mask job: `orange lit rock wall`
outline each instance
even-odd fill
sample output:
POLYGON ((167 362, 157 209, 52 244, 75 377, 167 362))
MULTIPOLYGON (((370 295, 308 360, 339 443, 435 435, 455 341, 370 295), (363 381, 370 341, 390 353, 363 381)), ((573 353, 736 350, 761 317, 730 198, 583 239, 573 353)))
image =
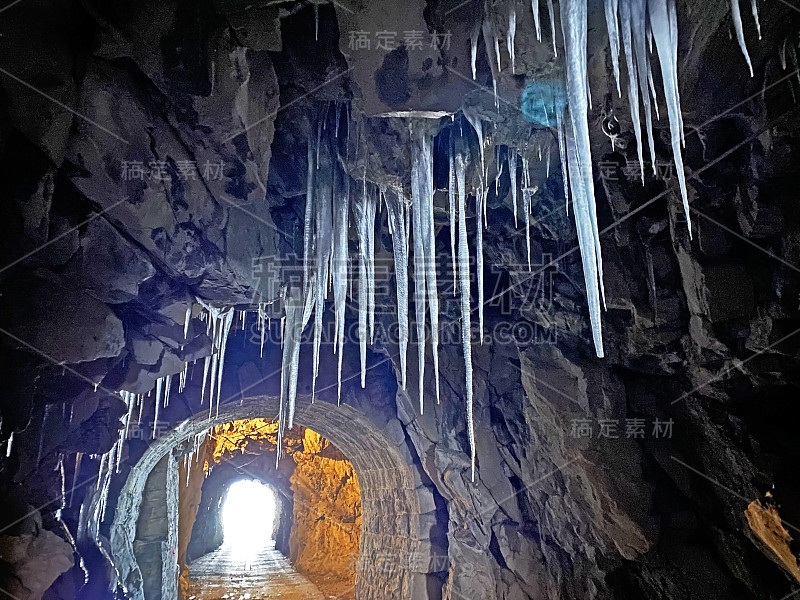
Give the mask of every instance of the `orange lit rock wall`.
POLYGON ((361 500, 358 482, 352 465, 340 451, 324 438, 309 429, 303 431, 303 450, 292 455, 297 464, 291 482, 294 495, 294 522, 290 539, 291 561, 299 571, 305 574, 328 594, 344 598, 353 597, 353 591, 361 531, 361 500))

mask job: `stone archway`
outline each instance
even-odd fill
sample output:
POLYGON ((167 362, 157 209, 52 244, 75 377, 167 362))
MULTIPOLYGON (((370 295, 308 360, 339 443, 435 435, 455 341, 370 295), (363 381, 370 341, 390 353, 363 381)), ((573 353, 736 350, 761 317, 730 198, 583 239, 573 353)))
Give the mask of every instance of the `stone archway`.
MULTIPOLYGON (((298 402, 295 421, 327 438, 343 452, 354 466, 361 488, 362 531, 356 579, 356 596, 366 600, 428 598, 429 579, 434 571, 441 571, 441 561, 446 559, 430 540, 430 530, 436 526, 435 509, 431 492, 422 482, 403 439, 391 433, 401 431, 399 422, 394 418, 377 426, 364 412, 351 406, 319 401, 312 405, 307 401, 298 402)), ((134 552, 137 522, 145 485, 151 472, 166 457, 168 462, 173 448, 216 425, 236 420, 277 414, 279 400, 271 395, 245 398, 241 404, 220 406, 219 414, 210 418, 206 416, 187 419, 154 442, 131 469, 121 490, 110 531, 110 549, 121 583, 133 600, 147 600, 143 589, 141 568, 134 552)))

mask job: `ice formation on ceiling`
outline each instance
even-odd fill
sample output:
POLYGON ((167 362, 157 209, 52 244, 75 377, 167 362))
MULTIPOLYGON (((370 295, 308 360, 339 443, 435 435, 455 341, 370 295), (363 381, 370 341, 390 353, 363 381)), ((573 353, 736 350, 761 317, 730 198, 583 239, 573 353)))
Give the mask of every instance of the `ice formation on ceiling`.
MULTIPOLYGON (((351 221, 355 231, 358 281, 357 302, 361 386, 366 386, 367 348, 375 339, 375 230, 385 217, 393 251, 398 330, 399 383, 405 390, 410 326, 409 262, 413 265, 415 323, 417 336, 419 411, 423 412, 426 343, 430 340, 436 401, 440 396, 438 351, 439 299, 434 213, 433 144, 437 123, 424 119, 409 119, 411 173, 404 185, 378 187, 367 180, 366 166, 360 178, 351 177, 350 134, 352 117, 348 104, 328 101, 316 121, 316 130, 308 144, 307 192, 304 219, 302 288, 283 289, 284 310, 279 436, 294 423, 301 335, 313 316, 312 401, 320 368, 323 317, 330 289, 333 297, 338 397, 341 402, 345 315, 350 273, 349 233, 351 221)), ((602 358, 601 306, 604 302, 602 254, 596 211, 588 121, 591 102, 587 61, 587 0, 561 0, 559 7, 565 66, 565 81, 537 81, 526 87, 521 101, 525 118, 553 131, 560 155, 567 212, 571 203, 583 266, 595 353, 602 358)), ((651 55, 655 44, 679 188, 690 234, 691 224, 682 158, 683 130, 677 74, 678 32, 675 0, 603 0, 613 70, 618 94, 622 94, 620 56, 623 52, 627 75, 627 92, 644 182, 642 115, 653 167, 655 154, 652 114, 658 107, 651 55)), ((483 343, 483 285, 478 285, 475 307, 470 291, 472 279, 467 224, 467 197, 474 196, 476 281, 483 281, 483 230, 487 223, 487 199, 490 185, 485 147, 492 144, 479 115, 466 109, 450 124, 448 209, 454 293, 458 295, 465 373, 465 410, 473 479, 475 475, 476 451, 473 414, 472 312, 477 309, 479 336, 483 343), (477 151, 471 150, 464 130, 471 127, 478 139, 477 151)), ((218 406, 227 340, 235 310, 220 308, 200 301, 213 351, 205 360, 201 401, 205 399, 208 380, 209 418, 218 406)), ((497 187, 503 167, 508 169, 515 227, 518 223, 520 191, 529 267, 532 200, 539 184, 531 178, 529 149, 509 147, 492 183, 497 187)), ((483 36, 497 104, 497 78, 501 71, 500 42, 490 18, 485 18, 471 34, 471 67, 475 78, 479 35, 483 36)), ((505 43, 512 72, 516 72, 515 38, 519 27, 532 27, 541 41, 539 0, 532 0, 533 20, 528 25, 512 3, 508 13, 505 43)), ((118 460, 137 404, 141 420, 142 396, 122 391, 128 409, 119 443, 101 466, 102 486, 118 460)), ((169 403, 172 376, 157 380, 155 394, 154 435, 160 406, 169 403)), ((731 0, 734 28, 752 74, 737 0, 731 0)), ((554 4, 547 0, 554 51, 557 56, 554 4)), ((267 318, 265 306, 258 306, 262 351, 267 318)), ((757 0, 752 0, 751 10, 759 30, 757 0)), ((180 375, 179 391, 186 385, 186 369, 180 375)), ((186 314, 185 337, 192 314, 190 306, 186 314)), ((484 1, 486 16, 493 8, 484 1)))

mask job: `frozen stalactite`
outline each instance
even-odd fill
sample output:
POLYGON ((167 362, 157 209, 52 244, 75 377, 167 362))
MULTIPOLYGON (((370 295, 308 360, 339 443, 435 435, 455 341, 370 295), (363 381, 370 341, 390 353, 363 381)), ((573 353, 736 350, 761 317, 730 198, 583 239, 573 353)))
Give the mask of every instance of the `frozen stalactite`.
POLYGON ((9 436, 8 441, 7 439, 6 454, 6 458, 10 457, 12 452, 14 439, 14 432, 12 431, 9 436))
POLYGON ((510 57, 512 72, 514 75, 516 71, 515 64, 515 46, 516 24, 516 8, 512 2, 509 12, 509 20, 507 34, 507 49, 510 57))
POLYGON ((678 32, 673 30, 675 22, 671 16, 674 12, 674 0, 649 0, 649 10, 650 22, 659 56, 661 66, 662 80, 670 125, 672 150, 674 158, 676 175, 679 183, 688 230, 691 237, 691 222, 681 149, 683 137, 683 129, 678 88, 677 65, 677 53, 675 47, 678 32))
MULTIPOLYGON (((652 169, 654 174, 656 173, 656 166, 655 145, 652 122, 652 110, 648 85, 649 62, 646 43, 647 27, 647 0, 621 0, 630 3, 631 29, 633 35, 634 55, 636 60, 637 80, 639 84, 640 97, 644 110, 645 125, 648 138, 652 169)), ((644 164, 641 163, 642 177, 644 179, 644 164)))
POLYGON ((337 397, 341 399, 341 380, 345 327, 345 313, 347 294, 348 272, 348 240, 349 218, 349 176, 344 173, 344 182, 337 168, 335 170, 333 204, 334 208, 333 237, 333 253, 331 275, 334 299, 335 327, 336 332, 334 350, 338 355, 337 397))
POLYGON ((566 143, 569 181, 574 205, 574 212, 586 284, 589 311, 595 348, 598 357, 603 357, 603 349, 600 319, 600 304, 602 285, 602 269, 599 234, 597 226, 588 124, 588 96, 586 85, 587 60, 586 56, 587 34, 587 9, 586 0, 562 0, 560 5, 562 33, 565 41, 567 74, 568 122, 566 129, 566 143))
POLYGON ((477 49, 479 32, 479 28, 476 27, 473 31, 470 37, 471 65, 472 77, 475 81, 477 73, 476 71, 477 67, 476 63, 477 61, 477 49))
POLYGON ((407 222, 404 197, 401 190, 386 190, 384 193, 390 234, 392 238, 396 284, 396 296, 398 316, 398 339, 401 374, 401 388, 406 389, 406 366, 409 328, 408 267, 409 254, 407 222))
MULTIPOLYGON (((304 301, 300 293, 295 292, 285 297, 286 331, 284 339, 282 357, 281 382, 279 436, 282 436, 284 425, 292 429, 294 420, 299 362, 299 355, 303 325, 304 301)), ((278 443, 279 453, 281 444, 278 443)))
POLYGON ((541 41, 541 26, 539 10, 539 0, 531 0, 532 11, 534 20, 536 35, 538 41, 541 41))
POLYGON ((611 54, 613 70, 618 93, 621 97, 619 60, 620 46, 620 40, 618 22, 618 4, 619 0, 605 0, 604 4, 606 21, 609 39, 609 49, 611 54))
POLYGON ((470 265, 469 251, 466 222, 466 183, 464 158, 460 154, 455 157, 456 169, 456 177, 458 189, 458 226, 459 230, 458 251, 458 268, 460 295, 462 341, 465 364, 466 420, 471 456, 471 473, 473 482, 475 478, 475 440, 473 414, 473 375, 471 345, 470 265))
MULTIPOLYGON (((313 201, 316 253, 314 285, 315 298, 313 360, 312 395, 313 400, 316 390, 316 381, 319 370, 320 349, 322 334, 323 316, 328 286, 330 262, 333 254, 333 210, 332 201, 334 189, 333 182, 333 174, 336 167, 327 138, 323 144, 318 138, 316 153, 317 158, 313 201)), ((323 127, 326 117, 323 115, 319 128, 323 127)))
POLYGON ((508 153, 509 176, 513 210, 515 229, 518 225, 517 188, 517 153, 516 149, 509 148, 508 153))
POLYGON ((755 23, 757 31, 758 39, 761 40, 762 38, 760 22, 758 8, 757 0, 751 0, 751 9, 752 13, 755 23))
POLYGON ((630 5, 631 0, 619 0, 620 22, 624 50, 628 75, 628 91, 632 122, 637 148, 638 159, 641 166, 641 177, 644 184, 643 153, 643 144, 639 111, 639 86, 635 62, 630 5))
POLYGON ((304 290, 310 286, 311 279, 310 274, 310 267, 314 246, 313 217, 314 219, 314 201, 315 195, 314 190, 316 167, 315 161, 316 153, 316 149, 311 138, 308 139, 307 159, 307 178, 306 199, 304 212, 303 265, 303 280, 304 290))
POLYGON ((531 181, 529 162, 528 157, 522 156, 522 165, 523 179, 522 183, 523 201, 524 223, 526 234, 526 246, 529 271, 531 271, 532 264, 531 255, 530 230, 530 223, 532 196, 534 192, 531 181))
POLYGON ((415 287, 415 302, 418 343, 420 412, 424 410, 423 394, 424 389, 425 330, 426 308, 430 318, 432 354, 433 358, 436 396, 439 402, 438 331, 438 290, 436 274, 436 259, 433 208, 433 172, 432 139, 424 124, 414 123, 411 127, 412 153, 412 171, 411 176, 415 287))
POLYGON ((478 301, 479 333, 481 344, 483 343, 483 327, 484 323, 483 300, 483 225, 485 218, 485 207, 488 190, 485 155, 485 144, 483 124, 479 116, 464 110, 464 115, 474 130, 477 136, 480 154, 479 188, 476 192, 476 276, 478 283, 478 301))
POLYGON ((197 300, 207 311, 206 317, 208 321, 207 331, 212 341, 212 353, 205 358, 203 382, 201 396, 201 403, 204 399, 206 384, 209 380, 209 414, 216 408, 218 412, 218 405, 220 398, 221 386, 228 335, 233 321, 234 311, 233 307, 216 307, 201 300, 197 300))
POLYGON ((563 114, 559 113, 557 116, 557 135, 561 168, 563 184, 565 204, 565 211, 568 216, 570 201, 567 169, 567 165, 563 119, 563 114))
POLYGON ((192 303, 190 302, 187 307, 185 314, 184 331, 184 340, 188 340, 188 331, 191 319, 192 311, 192 303))
POLYGON ((744 35, 744 31, 739 4, 739 0, 731 0, 731 14, 738 43, 746 61, 751 77, 753 77, 754 73, 750 57, 748 52, 744 35))
POLYGON ((73 504, 74 496, 77 485, 77 483, 80 472, 83 453, 79 452, 76 452, 75 459, 75 463, 71 485, 69 501, 70 508, 73 504))
POLYGON ((355 200, 353 204, 359 251, 358 317, 359 321, 358 328, 361 364, 361 385, 365 388, 366 376, 366 362, 368 335, 374 329, 371 323, 374 318, 374 241, 375 197, 368 192, 366 178, 362 182, 362 192, 355 200), (370 324, 368 333, 368 320, 370 324))
POLYGON ((158 378, 156 381, 155 410, 154 411, 153 432, 152 436, 154 440, 157 436, 157 433, 160 407, 163 384, 163 378, 158 378))

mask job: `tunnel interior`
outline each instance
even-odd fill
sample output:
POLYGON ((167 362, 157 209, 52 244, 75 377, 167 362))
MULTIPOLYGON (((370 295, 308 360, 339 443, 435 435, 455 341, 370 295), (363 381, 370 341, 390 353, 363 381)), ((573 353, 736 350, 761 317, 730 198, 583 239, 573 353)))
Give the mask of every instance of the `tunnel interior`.
MULTIPOLYGON (((357 477, 351 463, 341 451, 316 432, 301 426, 295 427, 283 437, 281 458, 276 460, 277 422, 264 419, 246 419, 216 426, 203 445, 181 468, 187 470, 186 487, 179 492, 179 518, 181 509, 191 511, 187 517, 188 543, 179 539, 179 548, 186 548, 185 559, 179 558, 181 580, 190 579, 183 596, 203 597, 201 583, 191 579, 192 568, 209 553, 221 549, 234 566, 257 575, 260 555, 276 549, 302 574, 329 596, 353 598, 361 533, 361 500, 357 477), (192 484, 192 478, 203 476, 199 497, 192 484)), ((262 560, 261 568, 271 566, 262 560)))

